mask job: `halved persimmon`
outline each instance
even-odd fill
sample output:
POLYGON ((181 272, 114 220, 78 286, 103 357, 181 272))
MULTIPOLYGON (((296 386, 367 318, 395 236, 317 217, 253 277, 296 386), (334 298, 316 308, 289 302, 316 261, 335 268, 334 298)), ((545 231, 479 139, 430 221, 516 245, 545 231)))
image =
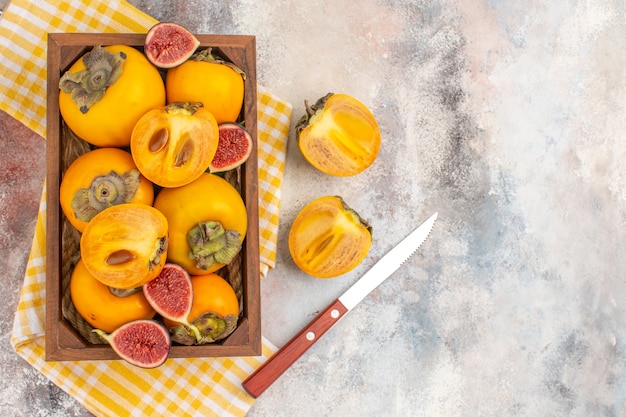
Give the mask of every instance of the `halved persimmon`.
POLYGON ((129 289, 138 287, 158 276, 166 261, 168 238, 168 222, 164 215, 152 206, 133 203, 127 203, 113 206, 104 210, 98 214, 89 222, 80 239, 80 248, 81 258, 87 269, 94 277, 107 286, 120 289, 129 289))
POLYGON ((219 131, 215 117, 198 102, 177 102, 150 110, 140 118, 133 130, 130 143, 131 154, 140 172, 148 179, 159 186, 171 188, 186 185, 200 176, 209 166, 216 152, 219 141, 219 131))
POLYGON ((296 217, 290 229, 288 240, 289 249, 293 260, 300 269, 311 276, 319 278, 332 278, 346 273, 353 269, 361 263, 369 251, 372 240, 372 228, 358 213, 346 205, 342 198, 335 196, 325 196, 312 201, 303 208, 296 217))
POLYGON ((381 144, 381 135, 377 121, 371 111, 362 103, 350 95, 329 93, 310 106, 305 100, 307 111, 296 126, 298 145, 302 154, 309 163, 322 172, 336 176, 350 176, 355 175, 363 171, 373 163, 378 155, 381 144))

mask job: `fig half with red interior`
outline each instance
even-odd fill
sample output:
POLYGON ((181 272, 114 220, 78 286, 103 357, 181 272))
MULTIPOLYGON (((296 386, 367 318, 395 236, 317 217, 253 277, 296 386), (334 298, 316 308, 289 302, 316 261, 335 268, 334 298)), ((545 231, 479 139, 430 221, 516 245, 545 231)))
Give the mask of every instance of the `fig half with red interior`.
POLYGON ((116 329, 112 333, 108 334, 103 331, 98 329, 93 329, 97 334, 110 344, 113 350, 124 360, 133 365, 143 368, 155 368, 163 364, 167 359, 169 355, 171 344, 171 340, 169 332, 165 326, 155 320, 149 319, 142 319, 129 322, 116 329))
POLYGON ((175 321, 184 325, 192 331, 198 342, 201 338, 199 330, 193 325, 189 323, 188 318, 192 307, 193 299, 193 289, 190 276, 186 270, 177 264, 170 263, 166 263, 157 277, 143 285, 143 292, 148 302, 162 317, 175 321))
POLYGON ((172 68, 181 64, 191 57, 200 44, 199 40, 188 30, 182 26, 178 24, 170 22, 160 22, 153 26, 146 35, 144 47, 144 51, 149 61, 159 68, 172 68))
POLYGON ((238 167, 247 161, 252 151, 252 137, 246 129, 238 124, 234 123, 223 123, 218 126, 219 132, 219 140, 216 152, 209 167, 211 173, 215 173, 227 171, 238 167))

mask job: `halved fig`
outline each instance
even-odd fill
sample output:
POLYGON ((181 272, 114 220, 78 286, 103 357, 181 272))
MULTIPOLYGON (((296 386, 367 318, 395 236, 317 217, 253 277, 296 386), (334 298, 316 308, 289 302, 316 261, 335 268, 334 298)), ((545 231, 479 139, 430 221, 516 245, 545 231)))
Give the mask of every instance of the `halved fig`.
POLYGON ((247 161, 252 151, 252 137, 246 129, 235 123, 223 123, 218 125, 219 133, 219 140, 217 150, 209 167, 210 172, 214 173, 227 171, 238 167, 247 161))
POLYGON ((189 328, 199 342, 201 337, 200 333, 196 327, 188 322, 188 317, 192 308, 193 298, 194 294, 190 277, 186 270, 177 264, 170 263, 166 263, 157 277, 151 280, 143 285, 143 292, 147 300, 158 313, 164 318, 172 320, 182 324, 189 328))
POLYGON ((176 102, 166 106, 154 108, 142 116, 133 130, 130 145, 132 157, 140 172, 149 180, 162 187, 178 187, 188 184, 200 176, 209 166, 217 150, 219 139, 219 132, 217 122, 211 113, 204 109, 202 103, 176 102))
POLYGON ((305 100, 306 113, 296 126, 298 145, 302 154, 309 163, 322 172, 336 176, 350 176, 355 175, 363 171, 373 163, 378 155, 381 144, 381 135, 377 121, 369 109, 358 100, 348 95, 329 93, 310 106, 305 100))
POLYGON ((145 39, 144 51, 149 61, 159 68, 172 68, 181 64, 187 60, 195 51, 199 47, 200 42, 189 30, 178 24, 170 22, 161 22, 154 25, 148 32, 145 39))
POLYGON ((126 323, 109 334, 99 329, 93 329, 97 334, 110 344, 113 350, 124 360, 133 365, 143 368, 155 368, 163 364, 167 359, 169 355, 171 344, 171 339, 168 330, 160 323, 154 320, 149 319, 147 320, 137 320, 126 323))
POLYGON ((347 206, 341 197, 335 196, 325 196, 317 199, 306 205, 296 217, 290 229, 288 240, 289 249, 293 260, 300 269, 311 276, 319 278, 331 278, 347 273, 361 263, 369 251, 372 240, 372 229, 368 222, 361 218, 356 211, 347 206))
POLYGON ((164 215, 156 209, 148 205, 132 203, 113 206, 102 211, 92 219, 84 230, 80 240, 80 249, 81 257, 87 270, 98 280, 109 287, 121 289, 129 289, 138 287, 158 276, 165 262, 168 242, 168 223, 164 215))

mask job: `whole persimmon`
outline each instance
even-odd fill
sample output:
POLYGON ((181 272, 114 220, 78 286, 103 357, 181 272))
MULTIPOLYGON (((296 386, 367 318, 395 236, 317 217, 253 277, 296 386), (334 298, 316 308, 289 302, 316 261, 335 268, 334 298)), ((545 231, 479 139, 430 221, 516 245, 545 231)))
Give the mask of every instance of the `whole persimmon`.
POLYGON ((195 53, 192 57, 180 65, 168 70, 165 79, 167 103, 188 101, 195 102, 202 102, 205 108, 214 115, 218 124, 238 121, 243 104, 244 96, 244 81, 245 75, 242 70, 231 63, 211 53, 210 48, 195 53))
POLYGON ((78 231, 82 232, 90 220, 101 211, 113 205, 127 203, 139 203, 152 205, 154 197, 154 187, 152 183, 140 174, 129 152, 112 146, 111 148, 98 148, 81 155, 70 164, 61 181, 59 198, 61 207, 68 220, 78 231))
POLYGON ((93 327, 108 332, 112 332, 122 325, 133 320, 153 318, 156 313, 140 290, 127 294, 116 294, 108 287, 95 278, 86 268, 80 259, 71 274, 70 283, 70 293, 73 304, 80 315, 93 327))
MULTIPOLYGON (((239 301, 233 288, 225 279, 214 273, 191 276, 191 282, 193 290, 193 300, 191 310, 188 316, 188 321, 198 328, 201 334, 201 339, 199 343, 209 343, 226 337, 236 328, 239 312, 239 301)), ((183 344, 197 344, 189 327, 165 318, 164 323, 171 331, 173 340, 183 344)))
POLYGON ((70 129, 79 137, 90 144, 100 147, 125 147, 129 145, 132 131, 135 124, 143 114, 153 107, 165 104, 165 88, 163 80, 156 67, 151 64, 143 53, 133 47, 125 45, 112 45, 103 47, 97 46, 77 60, 61 78, 59 84, 59 108, 62 118, 70 129))
POLYGON ((162 189, 155 198, 154 207, 164 214, 169 226, 168 261, 180 265, 192 275, 200 275, 216 271, 231 262, 240 250, 247 231, 248 223, 247 209, 243 200, 236 188, 223 178, 215 174, 203 173, 200 177, 185 186, 162 189))

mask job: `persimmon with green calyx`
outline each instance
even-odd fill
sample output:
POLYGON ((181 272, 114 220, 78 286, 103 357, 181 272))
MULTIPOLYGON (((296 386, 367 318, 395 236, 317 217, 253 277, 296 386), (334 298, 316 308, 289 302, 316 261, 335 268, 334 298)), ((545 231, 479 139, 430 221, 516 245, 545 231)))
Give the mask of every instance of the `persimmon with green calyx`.
POLYGON ((200 332, 201 336, 200 340, 196 340, 194 332, 185 325, 170 319, 165 319, 164 323, 170 330, 172 340, 185 345, 211 343, 224 338, 231 334, 236 329, 239 312, 239 301, 233 288, 225 279, 214 273, 191 276, 191 282, 194 296, 191 310, 188 315, 188 319, 200 332))
POLYGON ((114 45, 102 47, 97 45, 75 62, 61 78, 59 84, 59 107, 62 118, 70 129, 80 138, 93 145, 100 147, 125 147, 129 145, 132 131, 136 123, 143 114, 154 107, 165 104, 166 99, 164 82, 156 67, 151 64, 143 53, 132 47, 125 45, 114 45))
POLYGON ((155 199, 154 206, 167 218, 169 229, 168 261, 182 266, 192 275, 199 275, 216 271, 230 262, 240 251, 247 231, 248 223, 247 211, 243 200, 236 188, 224 179, 214 174, 203 173, 200 177, 185 186, 173 188, 163 188, 155 199))
POLYGON ((213 115, 203 107, 201 102, 176 102, 150 110, 141 117, 133 130, 130 145, 132 157, 140 172, 149 180, 162 187, 179 187, 187 184, 199 177, 209 166, 216 153, 219 141, 219 132, 217 123, 213 115))
POLYGON ((165 81, 167 102, 196 101, 202 102, 207 110, 215 116, 218 124, 238 121, 244 101, 244 87, 245 73, 234 64, 221 58, 212 52, 211 47, 197 52, 182 64, 168 70, 165 81))
POLYGON ((110 207, 97 214, 88 224, 84 230, 80 240, 80 254, 86 268, 94 277, 107 286, 120 289, 129 289, 138 287, 158 276, 166 260, 168 241, 168 222, 164 215, 152 206, 134 203, 127 203, 110 207))
POLYGON ((119 148, 98 148, 80 156, 71 163, 64 174, 60 186, 60 204, 63 212, 69 221, 78 231, 82 232, 90 220, 99 212, 113 205, 127 203, 139 203, 152 205, 154 198, 154 188, 151 182, 141 175, 129 153, 119 148))
POLYGON ((93 327, 110 333, 127 322, 139 319, 149 319, 154 317, 156 313, 140 289, 125 291, 117 291, 105 285, 95 278, 85 267, 83 261, 79 260, 70 276, 70 295, 77 312, 93 327))
POLYGON ((316 278, 330 278, 345 274, 353 269, 361 263, 369 251, 372 240, 372 229, 368 222, 346 204, 340 196, 324 196, 310 202, 300 211, 293 222, 289 232, 288 243, 291 256, 297 266, 306 273, 316 278))
POLYGON ((310 106, 305 100, 306 113, 297 124, 296 129, 298 146, 305 159, 313 166, 322 172, 335 176, 352 176, 360 173, 372 165, 378 155, 381 144, 381 136, 378 122, 370 110, 362 103, 350 95, 329 93, 310 106))

